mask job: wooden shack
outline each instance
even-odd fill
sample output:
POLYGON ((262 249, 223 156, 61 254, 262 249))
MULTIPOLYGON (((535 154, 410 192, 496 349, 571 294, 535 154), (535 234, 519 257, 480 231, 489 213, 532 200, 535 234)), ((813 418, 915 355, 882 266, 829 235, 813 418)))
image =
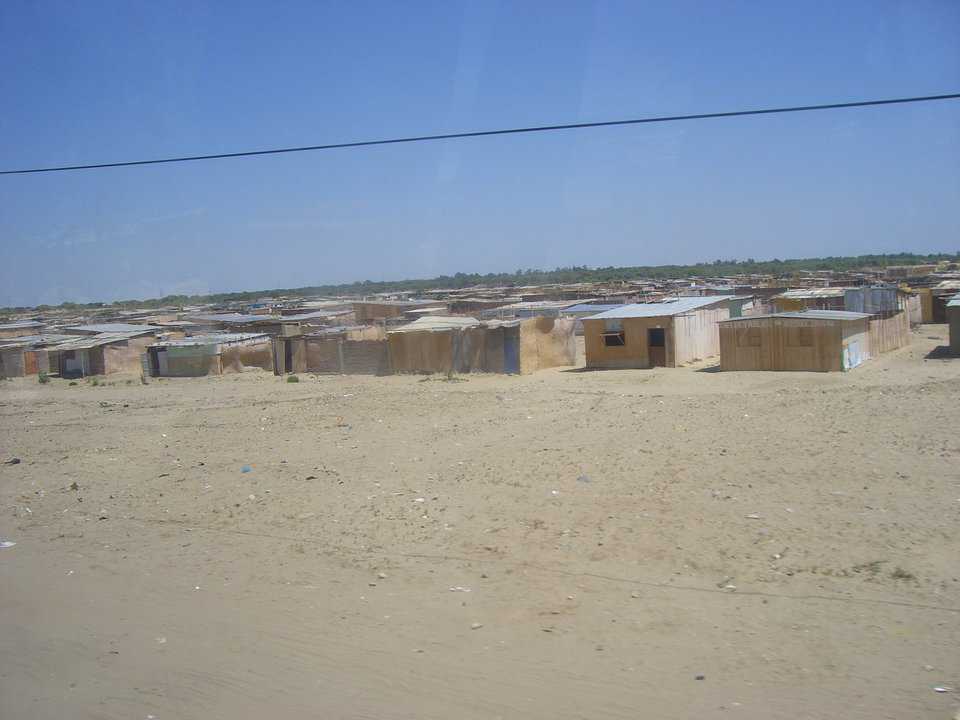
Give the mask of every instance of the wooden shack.
POLYGON ((721 370, 840 371, 852 369, 871 357, 869 314, 831 310, 810 310, 723 320, 719 325, 721 370))
POLYGON ((48 351, 50 368, 55 368, 61 377, 68 378, 102 375, 125 372, 136 373, 141 371, 141 356, 148 346, 156 342, 156 334, 153 329, 120 332, 102 332, 97 334, 79 335, 70 340, 59 343, 48 351))
POLYGON ((524 374, 551 367, 575 365, 576 351, 573 319, 539 317, 520 320, 480 322, 472 317, 427 317, 387 333, 392 372, 437 373, 458 373, 481 372, 524 374))
POLYGON ((247 368, 255 367, 267 370, 273 370, 273 357, 270 337, 264 333, 222 333, 185 338, 152 344, 146 348, 147 369, 152 377, 195 377, 241 372, 247 368))
POLYGON ((274 338, 274 371, 277 375, 302 372, 329 374, 361 374, 384 375, 390 372, 386 335, 384 329, 378 326, 343 326, 322 329, 306 335, 274 338))
POLYGON ((583 319, 586 359, 587 368, 631 368, 674 367, 690 362, 715 356, 720 352, 718 323, 729 318, 729 299, 722 296, 684 297, 660 303, 630 304, 583 319))

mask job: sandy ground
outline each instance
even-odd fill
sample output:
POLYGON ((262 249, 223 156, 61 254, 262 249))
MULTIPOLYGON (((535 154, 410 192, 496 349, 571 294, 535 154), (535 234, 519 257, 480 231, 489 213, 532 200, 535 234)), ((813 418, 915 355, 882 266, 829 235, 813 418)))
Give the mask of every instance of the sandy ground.
POLYGON ((5 718, 746 718, 952 718, 960 704, 960 361, 925 357, 945 340, 945 326, 925 326, 912 345, 847 374, 719 373, 709 367, 595 372, 548 370, 527 377, 471 376, 460 381, 415 377, 304 377, 295 385, 265 373, 99 386, 22 379, 0 383, 0 459, 22 458, 18 465, 0 465, 0 538, 18 543, 0 553, 0 717, 5 718))

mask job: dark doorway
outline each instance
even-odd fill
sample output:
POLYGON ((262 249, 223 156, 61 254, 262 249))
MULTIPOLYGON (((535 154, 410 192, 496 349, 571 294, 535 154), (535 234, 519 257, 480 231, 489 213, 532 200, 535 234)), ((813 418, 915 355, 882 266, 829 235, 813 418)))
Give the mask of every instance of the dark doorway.
POLYGON ((284 365, 283 372, 286 373, 293 372, 293 351, 292 342, 289 340, 283 340, 284 354, 284 365))
POLYGON ((651 367, 662 367, 666 366, 665 330, 662 328, 648 328, 648 354, 651 367))

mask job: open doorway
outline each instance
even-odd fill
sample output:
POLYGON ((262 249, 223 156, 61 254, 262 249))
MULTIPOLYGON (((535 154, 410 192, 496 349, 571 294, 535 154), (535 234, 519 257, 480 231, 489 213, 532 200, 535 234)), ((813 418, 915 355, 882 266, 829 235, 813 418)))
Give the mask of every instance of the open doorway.
POLYGON ((662 328, 649 328, 647 336, 648 344, 648 354, 651 367, 666 367, 665 330, 662 328))

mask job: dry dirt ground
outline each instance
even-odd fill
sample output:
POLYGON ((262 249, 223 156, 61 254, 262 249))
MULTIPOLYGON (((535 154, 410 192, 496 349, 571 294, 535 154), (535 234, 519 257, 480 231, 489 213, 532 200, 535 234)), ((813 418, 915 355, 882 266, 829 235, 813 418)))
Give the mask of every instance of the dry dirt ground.
POLYGON ((551 370, 524 377, 476 376, 462 378, 304 376, 294 385, 265 373, 99 386, 22 379, 0 383, 0 460, 23 460, 0 468, 0 538, 17 543, 0 551, 0 718, 130 719, 293 718, 953 718, 960 698, 960 360, 925 357, 946 339, 944 326, 924 326, 911 345, 847 374, 719 373, 709 367, 597 372, 551 370))

